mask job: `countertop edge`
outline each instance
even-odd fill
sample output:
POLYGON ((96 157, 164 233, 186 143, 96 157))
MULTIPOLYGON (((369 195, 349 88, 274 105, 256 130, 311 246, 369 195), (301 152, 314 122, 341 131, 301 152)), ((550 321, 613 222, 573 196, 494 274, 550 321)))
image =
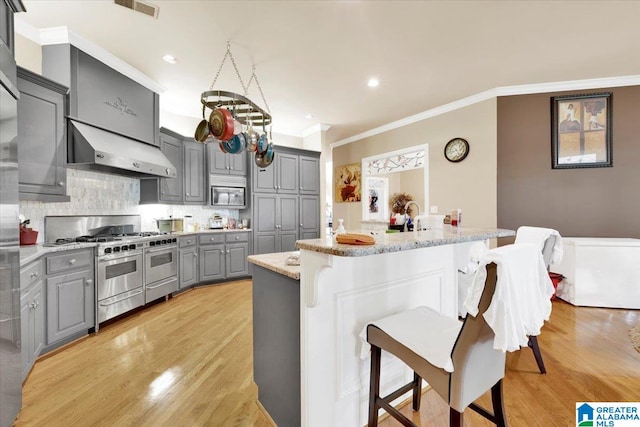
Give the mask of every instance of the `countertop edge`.
POLYGON ((405 233, 397 233, 380 235, 376 239, 386 236, 387 242, 383 242, 372 245, 354 245, 338 244, 334 240, 322 239, 298 240, 296 243, 296 249, 306 250, 344 257, 357 257, 410 250, 444 245, 482 240, 515 236, 515 231, 503 229, 478 229, 466 230, 474 234, 462 235, 456 235, 449 230, 450 235, 439 237, 429 238, 427 234, 423 234, 424 239, 420 240, 408 240, 404 241, 401 239, 421 238, 420 231, 415 237, 413 232, 405 233))
POLYGON ((251 263, 295 280, 300 280, 300 266, 290 266, 285 263, 286 259, 293 252, 283 252, 281 253, 273 253, 267 254, 249 255, 246 259, 251 263))

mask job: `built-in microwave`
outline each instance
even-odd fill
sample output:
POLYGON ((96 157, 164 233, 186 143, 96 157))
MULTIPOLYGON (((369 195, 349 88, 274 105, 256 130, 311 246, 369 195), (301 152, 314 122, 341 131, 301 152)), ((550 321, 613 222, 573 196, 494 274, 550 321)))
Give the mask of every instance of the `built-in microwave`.
POLYGON ((246 177, 236 176, 231 176, 209 175, 209 186, 210 190, 209 199, 211 206, 224 207, 234 209, 246 208, 246 177))

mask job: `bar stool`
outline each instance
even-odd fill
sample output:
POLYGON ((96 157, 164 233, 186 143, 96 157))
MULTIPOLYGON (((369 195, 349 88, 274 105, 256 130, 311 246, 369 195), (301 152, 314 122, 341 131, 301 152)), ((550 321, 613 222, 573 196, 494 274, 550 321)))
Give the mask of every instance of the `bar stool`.
MULTIPOLYGON (((539 245, 542 243, 541 248, 543 259, 548 272, 552 261, 555 264, 559 263, 562 257, 561 246, 561 239, 560 235, 556 230, 547 228, 524 226, 520 226, 516 232, 515 244, 528 243, 533 243, 539 245)), ((546 374, 546 369, 537 338, 537 336, 529 336, 528 347, 532 350, 538 367, 541 374, 546 374)))
POLYGON ((503 408, 502 389, 502 381, 505 369, 505 355, 503 351, 493 349, 494 333, 480 314, 485 312, 492 299, 496 284, 496 264, 489 264, 487 268, 487 278, 479 306, 479 314, 475 317, 468 314, 463 323, 455 319, 448 318, 427 307, 421 307, 394 315, 399 324, 405 324, 407 328, 421 326, 419 339, 427 343, 431 341, 430 335, 437 335, 442 332, 440 338, 444 345, 433 342, 437 354, 432 357, 441 360, 433 363, 445 366, 438 367, 395 339, 392 332, 385 331, 374 324, 367 325, 367 340, 371 347, 371 366, 368 427, 378 426, 378 408, 383 408, 392 416, 405 426, 416 426, 389 403, 409 391, 413 391, 412 407, 416 411, 420 409, 421 387, 423 377, 430 385, 450 406, 450 426, 462 426, 462 412, 468 407, 479 413, 499 426, 506 426, 506 419, 503 408), (385 397, 379 396, 381 359, 381 349, 393 354, 414 370, 414 380, 385 397), (491 388, 493 414, 472 402, 491 388), (450 357, 452 366, 444 360, 450 357))
POLYGON ((537 246, 530 244, 514 244, 491 250, 481 264, 465 305, 469 312, 463 321, 443 315, 428 307, 418 307, 372 322, 366 326, 366 338, 371 347, 371 364, 368 426, 372 427, 378 424, 378 411, 381 407, 405 426, 416 426, 390 403, 410 390, 413 394, 412 408, 419 411, 422 378, 450 405, 450 426, 461 426, 464 409, 468 407, 499 426, 506 426, 506 419, 502 398, 502 380, 505 370, 505 351, 514 351, 527 344, 527 336, 538 331, 551 312, 550 297, 553 287, 543 265, 542 256, 537 246), (414 371, 414 380, 383 398, 380 394, 381 353, 383 349, 399 358, 414 371), (493 413, 473 402, 488 390, 491 390, 493 413))

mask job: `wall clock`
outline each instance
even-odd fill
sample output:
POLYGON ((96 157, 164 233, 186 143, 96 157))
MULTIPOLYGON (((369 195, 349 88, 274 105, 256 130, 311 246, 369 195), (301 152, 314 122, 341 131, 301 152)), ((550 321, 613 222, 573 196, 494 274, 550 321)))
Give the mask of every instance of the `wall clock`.
POLYGON ((470 149, 469 144, 465 139, 461 138, 454 138, 449 141, 445 146, 444 150, 444 154, 446 159, 452 162, 459 162, 465 159, 468 154, 470 149))

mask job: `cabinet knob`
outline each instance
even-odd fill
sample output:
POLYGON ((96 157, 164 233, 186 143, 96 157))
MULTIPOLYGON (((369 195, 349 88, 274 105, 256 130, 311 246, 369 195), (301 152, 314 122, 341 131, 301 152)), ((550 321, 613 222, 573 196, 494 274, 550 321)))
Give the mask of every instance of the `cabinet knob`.
POLYGON ((32 272, 30 276, 33 278, 37 278, 39 275, 39 273, 37 272, 32 272))
POLYGON ((170 175, 171 174, 171 170, 170 168, 166 168, 165 172, 166 172, 167 175, 170 175))
POLYGON ((225 252, 228 254, 230 254, 230 251, 228 250, 225 252))
POLYGON ((240 236, 235 236, 235 239, 238 240, 239 240, 240 236))
POLYGON ((192 242, 189 240, 187 240, 186 243, 189 244, 192 242))
POLYGON ((190 196, 190 194, 188 193, 186 193, 186 196, 190 196))
POLYGON ((64 187, 65 183, 63 181, 59 181, 57 184, 58 186, 63 187, 64 187))
POLYGON ((76 263, 76 259, 72 259, 70 260, 69 260, 68 264, 71 265, 75 264, 76 263))
POLYGON ((211 237, 210 240, 211 241, 215 241, 215 237, 211 237))
POLYGON ((36 303, 34 302, 30 304, 29 305, 28 307, 30 307, 28 308, 32 310, 36 308, 36 303))
POLYGON ((93 284, 93 279, 87 279, 86 281, 86 285, 88 285, 88 286, 93 284))
POLYGON ((198 254, 196 253, 194 253, 194 257, 197 258, 198 256, 198 254))
POLYGON ((304 226, 301 222, 299 225, 300 227, 304 227, 304 226))
POLYGON ((302 186, 298 188, 301 190, 305 190, 304 189, 302 186))

